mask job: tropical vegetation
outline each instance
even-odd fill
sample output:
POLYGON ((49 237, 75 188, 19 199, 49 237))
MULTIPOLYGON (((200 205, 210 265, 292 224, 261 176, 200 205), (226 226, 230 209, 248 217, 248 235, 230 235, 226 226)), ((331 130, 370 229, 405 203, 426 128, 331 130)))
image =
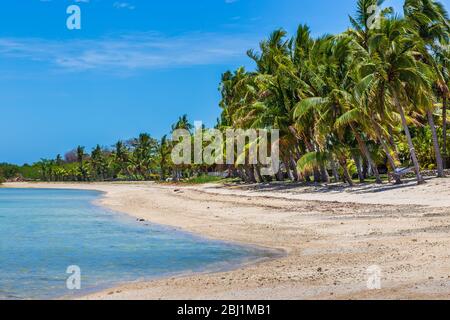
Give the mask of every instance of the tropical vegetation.
MULTIPOLYGON (((258 165, 248 164, 212 166, 204 165, 173 165, 170 157, 174 142, 166 136, 158 141, 146 133, 128 141, 120 141, 110 148, 96 146, 90 153, 80 146, 63 156, 58 156, 52 160, 43 160, 30 166, 15 167, 0 165, 0 175, 7 179, 19 175, 25 178, 53 181, 160 180, 173 179, 177 180, 219 171, 249 182, 259 182, 289 179, 293 181, 315 182, 344 181, 353 186, 355 179, 362 181, 372 178, 380 184, 388 171, 397 184, 402 182, 402 168, 411 168, 419 184, 425 182, 421 172, 426 169, 435 170, 438 177, 445 176, 445 167, 449 166, 447 128, 450 75, 449 18, 445 8, 440 2, 431 0, 405 0, 402 15, 387 7, 374 18, 373 5, 382 6, 384 0, 358 0, 356 13, 350 17, 351 28, 340 34, 314 38, 308 25, 300 25, 292 38, 283 30, 276 30, 265 40, 260 43, 259 50, 248 50, 248 56, 257 65, 254 71, 247 71, 243 67, 223 73, 219 89, 222 97, 220 104, 221 112, 216 128, 223 131, 230 129, 276 129, 280 130, 281 171, 273 176, 262 176, 258 165)), ((193 133, 194 129, 187 116, 183 116, 172 127, 172 131, 182 128, 193 133)))

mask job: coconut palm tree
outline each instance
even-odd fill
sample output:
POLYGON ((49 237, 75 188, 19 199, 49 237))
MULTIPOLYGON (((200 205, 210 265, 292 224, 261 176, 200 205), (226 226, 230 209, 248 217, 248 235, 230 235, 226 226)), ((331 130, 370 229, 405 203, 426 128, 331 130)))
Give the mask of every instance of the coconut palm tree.
POLYGON ((105 180, 108 174, 108 164, 105 152, 100 146, 101 145, 97 145, 92 151, 90 160, 90 164, 92 168, 92 173, 94 177, 94 180, 98 180, 102 181, 105 180))
POLYGON ((154 164, 155 155, 157 152, 158 142, 148 134, 144 133, 139 135, 139 137, 132 142, 133 150, 129 161, 134 171, 139 178, 145 180, 149 180, 151 176, 151 170, 154 164))
POLYGON ((81 181, 87 181, 87 171, 84 165, 85 151, 85 147, 79 146, 78 146, 76 150, 77 159, 79 172, 81 181))
POLYGON ((124 142, 119 140, 114 146, 114 150, 112 156, 112 163, 114 174, 114 178, 118 178, 116 177, 121 174, 125 174, 126 176, 130 176, 130 172, 128 171, 129 161, 130 156, 128 147, 127 146, 124 142))
POLYGON ((395 18, 383 19, 381 26, 381 30, 370 35, 367 54, 363 56, 359 67, 359 71, 362 79, 365 93, 371 95, 372 104, 377 104, 380 110, 387 106, 390 112, 397 112, 400 116, 401 121, 406 138, 409 146, 411 159, 413 163, 417 178, 418 183, 421 184, 425 182, 420 172, 420 166, 417 157, 408 125, 407 112, 411 111, 416 105, 409 93, 423 90, 429 86, 429 81, 423 71, 426 68, 422 62, 418 61, 415 57, 415 45, 413 34, 408 25, 402 20, 395 18))
POLYGON ((166 135, 164 136, 163 136, 159 144, 158 149, 158 158, 160 174, 160 180, 164 182, 166 178, 171 164, 171 157, 170 159, 172 147, 171 142, 172 141, 169 141, 166 135))

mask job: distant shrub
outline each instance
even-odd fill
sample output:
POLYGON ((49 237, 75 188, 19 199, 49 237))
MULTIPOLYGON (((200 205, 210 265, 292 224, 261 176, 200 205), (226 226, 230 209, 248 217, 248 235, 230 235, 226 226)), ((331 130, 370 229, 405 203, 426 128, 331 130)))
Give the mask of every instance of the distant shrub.
POLYGON ((194 178, 189 179, 183 182, 190 184, 202 184, 219 182, 223 180, 223 178, 221 177, 210 176, 206 175, 202 175, 194 178))

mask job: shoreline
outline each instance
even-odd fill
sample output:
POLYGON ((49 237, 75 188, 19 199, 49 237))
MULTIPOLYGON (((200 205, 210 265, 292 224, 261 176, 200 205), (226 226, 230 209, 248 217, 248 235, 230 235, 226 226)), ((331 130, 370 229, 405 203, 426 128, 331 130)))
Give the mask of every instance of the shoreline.
POLYGON ((439 194, 436 189, 449 190, 450 179, 431 181, 426 189, 414 186, 384 191, 365 190, 369 197, 362 190, 350 191, 350 197, 361 197, 360 203, 348 203, 349 191, 341 191, 331 194, 321 194, 322 202, 316 199, 320 193, 299 187, 294 190, 267 189, 254 187, 184 186, 159 185, 151 183, 98 183, 94 184, 42 183, 7 183, 3 187, 47 188, 93 190, 105 192, 97 204, 154 223, 173 227, 211 239, 266 248, 283 249, 287 255, 273 260, 238 267, 234 270, 203 274, 191 274, 122 285, 81 297, 85 299, 257 299, 406 299, 410 298, 425 299, 450 298, 450 240, 446 228, 450 223, 448 198, 443 198, 436 206, 400 205, 394 204, 411 194, 415 194, 414 203, 427 188, 433 195, 439 194), (382 290, 368 291, 366 287, 365 270, 373 264, 382 266, 386 273, 382 290), (383 203, 375 205, 363 204, 367 199, 383 203), (425 254, 433 252, 433 256, 424 259, 419 250, 425 254), (334 202, 339 193, 343 195, 342 202, 334 202), (394 192, 404 194, 400 199, 394 192), (411 221, 417 229, 411 229, 411 221), (427 248, 432 242, 434 249, 427 248))
MULTIPOLYGON (((57 300, 65 300, 69 299, 82 300, 87 299, 91 296, 113 291, 117 291, 126 286, 145 283, 172 278, 183 278, 195 276, 205 276, 245 269, 251 266, 255 266, 286 257, 288 254, 286 250, 282 248, 265 247, 257 244, 253 244, 232 240, 217 239, 216 237, 196 233, 183 228, 167 224, 163 224, 145 220, 144 222, 148 222, 152 224, 173 229, 181 232, 212 241, 219 241, 225 244, 235 245, 254 249, 265 253, 264 257, 248 259, 237 264, 215 268, 205 268, 205 270, 197 272, 190 271, 163 276, 155 276, 157 277, 127 282, 119 282, 115 285, 110 287, 107 285, 97 288, 92 288, 79 295, 67 296, 58 297, 57 300)), ((70 183, 51 183, 15 182, 8 182, 3 185, 4 188, 30 189, 85 190, 94 191, 100 194, 99 198, 93 201, 92 204, 113 212, 125 215, 131 218, 142 219, 137 215, 131 211, 118 211, 114 209, 107 204, 108 191, 100 189, 98 184, 94 184, 82 183, 78 184, 70 183)), ((130 183, 134 185, 139 183, 130 183)))

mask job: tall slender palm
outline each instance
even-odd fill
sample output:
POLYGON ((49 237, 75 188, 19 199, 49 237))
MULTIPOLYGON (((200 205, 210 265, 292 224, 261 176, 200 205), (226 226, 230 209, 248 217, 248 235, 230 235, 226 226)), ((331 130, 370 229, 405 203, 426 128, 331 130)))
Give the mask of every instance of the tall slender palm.
POLYGON ((87 173, 86 169, 84 165, 85 151, 85 147, 79 146, 78 146, 76 150, 77 159, 79 172, 81 176, 80 177, 82 181, 87 181, 87 173))
POLYGON ((158 149, 158 158, 160 174, 160 180, 163 181, 165 180, 168 173, 169 168, 171 164, 171 160, 170 157, 172 148, 171 147, 171 141, 168 140, 167 136, 163 136, 159 144, 158 149))
POLYGON ((422 71, 425 68, 423 64, 415 59, 415 49, 414 37, 411 37, 412 32, 408 30, 409 26, 403 21, 399 19, 392 18, 383 20, 380 31, 372 34, 369 39, 369 44, 367 54, 362 58, 362 62, 359 66, 359 71, 365 85, 365 92, 371 95, 372 102, 378 104, 378 108, 385 108, 384 104, 389 107, 391 112, 396 112, 400 115, 401 121, 409 147, 411 159, 413 163, 417 178, 418 183, 421 184, 425 182, 420 172, 420 167, 408 125, 407 116, 407 108, 415 107, 415 102, 411 101, 411 97, 408 93, 414 91, 420 91, 425 87, 429 86, 428 80, 422 71))
POLYGON ((91 155, 90 164, 92 168, 92 174, 94 175, 95 179, 95 180, 99 180, 101 181, 105 180, 108 174, 108 165, 105 153, 103 149, 102 149, 100 145, 97 145, 92 151, 91 155))

